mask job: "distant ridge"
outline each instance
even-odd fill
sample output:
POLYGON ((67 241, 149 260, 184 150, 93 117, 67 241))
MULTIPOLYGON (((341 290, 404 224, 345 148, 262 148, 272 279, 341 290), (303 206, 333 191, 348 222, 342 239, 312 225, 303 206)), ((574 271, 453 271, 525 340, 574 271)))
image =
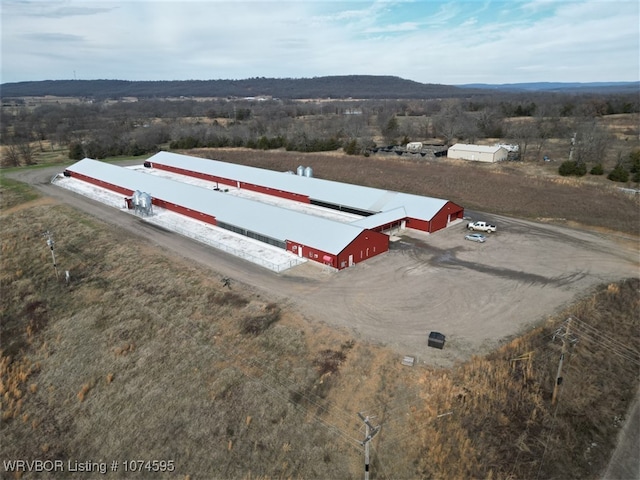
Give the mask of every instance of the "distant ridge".
POLYGON ((576 83, 548 82, 498 84, 485 84, 479 83, 459 85, 425 84, 395 76, 347 75, 306 78, 267 78, 261 77, 238 80, 137 81, 113 80, 53 80, 7 83, 0 85, 0 97, 7 98, 39 96, 80 97, 99 99, 114 99, 126 97, 151 98, 182 97, 213 97, 224 98, 269 97, 285 99, 326 98, 339 99, 423 99, 477 96, 489 95, 496 92, 524 93, 528 92, 595 93, 632 93, 640 91, 640 82, 610 82, 576 83))
POLYGON ((54 80, 12 83, 5 83, 0 86, 0 94, 1 98, 51 95, 65 97, 113 98, 132 97, 151 98, 174 97, 255 97, 262 96, 289 99, 318 98, 333 98, 338 99, 353 98, 376 99, 409 98, 425 99, 431 98, 465 96, 469 95, 469 90, 447 85, 425 84, 392 76, 349 75, 306 78, 254 78, 239 80, 141 81, 107 80, 54 80))
POLYGON ((486 84, 482 83, 465 84, 456 86, 462 88, 489 90, 521 92, 526 91, 551 92, 561 92, 566 93, 570 92, 589 93, 626 93, 635 91, 640 93, 640 82, 588 82, 584 83, 578 82, 533 82, 531 83, 486 84))

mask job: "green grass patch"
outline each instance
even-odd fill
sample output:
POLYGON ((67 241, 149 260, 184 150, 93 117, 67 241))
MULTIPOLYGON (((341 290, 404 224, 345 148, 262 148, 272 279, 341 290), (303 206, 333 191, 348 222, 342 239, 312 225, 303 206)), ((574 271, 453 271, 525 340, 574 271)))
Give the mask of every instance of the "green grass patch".
POLYGON ((146 154, 137 156, 121 156, 109 157, 100 160, 109 163, 115 163, 124 162, 137 161, 142 162, 150 157, 156 153, 150 153, 146 154))
POLYGON ((35 199, 39 197, 38 192, 26 184, 9 178, 3 175, 0 175, 0 211, 35 199))

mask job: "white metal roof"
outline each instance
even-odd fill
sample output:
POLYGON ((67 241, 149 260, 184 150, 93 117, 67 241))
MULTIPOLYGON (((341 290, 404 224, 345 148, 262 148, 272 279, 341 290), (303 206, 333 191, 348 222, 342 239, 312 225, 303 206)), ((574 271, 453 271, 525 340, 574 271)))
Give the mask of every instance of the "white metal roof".
POLYGON ((493 154, 502 149, 506 150, 505 148, 499 145, 490 146, 486 146, 471 144, 467 144, 457 143, 450 147, 449 150, 457 150, 474 152, 489 153, 493 154))
POLYGON ((272 205, 267 204, 184 183, 139 172, 107 163, 86 158, 66 168, 71 171, 134 191, 139 190, 159 199, 199 212, 213 216, 218 220, 281 241, 289 240, 333 254, 338 254, 362 232, 364 228, 302 213, 272 205))
POLYGON ((258 168, 251 167, 167 152, 160 152, 148 159, 152 163, 156 163, 208 174, 307 196, 311 199, 375 213, 383 212, 403 207, 408 217, 430 221, 437 212, 446 204, 447 200, 410 194, 350 184, 258 168))
POLYGON ((365 228, 372 229, 384 225, 399 221, 408 217, 404 208, 398 208, 359 219, 352 222, 349 224, 365 228))

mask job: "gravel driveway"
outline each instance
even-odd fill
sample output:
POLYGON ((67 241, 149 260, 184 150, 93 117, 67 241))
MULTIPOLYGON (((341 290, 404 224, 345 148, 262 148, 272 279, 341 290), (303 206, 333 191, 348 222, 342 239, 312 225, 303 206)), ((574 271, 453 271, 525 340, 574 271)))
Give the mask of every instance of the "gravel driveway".
POLYGON ((408 233, 392 243, 390 251, 343 271, 330 272, 310 262, 282 273, 277 274, 168 231, 153 228, 137 218, 50 184, 50 178, 62 168, 20 170, 7 175, 33 185, 46 195, 84 211, 161 247, 163 253, 172 253, 191 259, 218 274, 243 283, 292 307, 312 322, 322 322, 350 330, 355 338, 386 345, 402 355, 414 355, 419 362, 446 367, 475 355, 484 353, 557 313, 595 285, 639 276, 638 239, 473 212, 466 212, 472 219, 488 221, 498 226, 498 233, 488 234, 486 243, 464 241, 466 221, 434 234, 408 233), (443 351, 427 347, 427 336, 431 330, 447 335, 443 351))

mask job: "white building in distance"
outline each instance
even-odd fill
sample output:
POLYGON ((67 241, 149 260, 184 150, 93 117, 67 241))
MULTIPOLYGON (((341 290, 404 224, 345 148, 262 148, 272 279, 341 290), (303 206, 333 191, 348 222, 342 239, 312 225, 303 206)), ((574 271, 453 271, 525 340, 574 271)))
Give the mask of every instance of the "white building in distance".
POLYGON ((453 159, 460 159, 492 163, 507 160, 508 152, 503 146, 484 146, 478 145, 457 143, 450 147, 447 153, 447 157, 453 159))

